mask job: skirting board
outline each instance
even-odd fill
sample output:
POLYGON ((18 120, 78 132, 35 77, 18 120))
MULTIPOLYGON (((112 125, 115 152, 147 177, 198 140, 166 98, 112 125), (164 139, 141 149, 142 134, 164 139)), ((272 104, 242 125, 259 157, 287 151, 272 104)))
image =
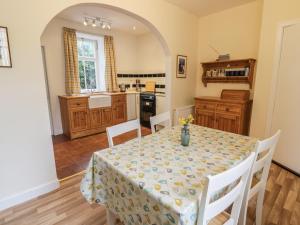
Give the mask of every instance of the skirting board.
POLYGON ((291 169, 286 166, 285 166, 282 164, 273 160, 272 161, 273 163, 277 165, 290 172, 299 177, 300 177, 300 174, 295 171, 291 169))
POLYGON ((54 180, 52 181, 38 186, 25 191, 11 196, 0 199, 0 211, 1 211, 14 206, 32 199, 52 191, 60 187, 59 182, 58 180, 54 180))

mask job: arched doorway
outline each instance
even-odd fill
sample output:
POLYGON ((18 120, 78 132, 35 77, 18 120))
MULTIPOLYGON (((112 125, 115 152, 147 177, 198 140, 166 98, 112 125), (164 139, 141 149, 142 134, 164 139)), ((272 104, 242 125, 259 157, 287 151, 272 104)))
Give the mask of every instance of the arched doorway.
MULTIPOLYGON (((63 50, 63 46, 58 43, 62 42, 62 27, 67 27, 74 28, 81 33, 86 33, 90 35, 94 35, 93 31, 84 28, 82 23, 85 13, 89 16, 93 16, 98 14, 115 13, 123 14, 136 20, 148 29, 151 34, 162 49, 164 59, 165 89, 165 110, 170 109, 170 93, 171 87, 170 67, 171 62, 169 49, 164 39, 157 29, 148 21, 134 14, 122 9, 115 7, 99 4, 79 4, 69 7, 58 14, 50 21, 44 30, 41 39, 43 45, 47 45, 45 50, 47 54, 47 47, 51 49, 50 59, 57 60, 49 66, 47 58, 45 61, 49 70, 49 75, 54 74, 58 75, 57 77, 51 78, 50 82, 46 82, 50 87, 50 104, 52 112, 50 116, 53 120, 54 124, 54 135, 61 134, 63 121, 60 115, 62 110, 58 100, 58 95, 64 95, 64 79, 63 50), (79 23, 76 25, 63 22, 57 26, 57 16, 59 20, 74 21, 79 23), (48 40, 46 36, 50 34, 52 41, 52 45, 47 46, 48 40), (59 39, 55 39, 53 33, 58 31, 58 28, 60 33, 56 35, 59 39), (81 13, 84 10, 84 14, 79 15, 79 22, 77 19, 76 15, 81 13), (57 70, 60 66, 62 70, 57 70), (56 49, 60 49, 58 53, 56 49)), ((65 142, 62 138, 54 139, 54 148, 58 177, 61 178, 71 175, 84 169, 90 157, 89 153, 108 147, 99 141, 106 142, 105 134, 96 137, 98 144, 90 144, 94 142, 91 137, 80 140, 79 139, 71 142, 65 142), (72 148, 67 154, 60 154, 71 146, 76 146, 77 151, 84 151, 83 155, 78 158, 77 156, 80 152, 72 152, 72 148), (82 161, 79 166, 75 161, 82 161), (85 146, 90 146, 88 151, 85 146), (67 163, 62 160, 67 159, 67 163)), ((121 73, 130 73, 130 71, 121 71, 121 73)), ((106 32, 108 36, 112 32, 106 32)), ((148 74, 143 74, 144 70, 141 75, 150 75, 148 74)), ((157 54, 153 56, 157 58, 157 54)))

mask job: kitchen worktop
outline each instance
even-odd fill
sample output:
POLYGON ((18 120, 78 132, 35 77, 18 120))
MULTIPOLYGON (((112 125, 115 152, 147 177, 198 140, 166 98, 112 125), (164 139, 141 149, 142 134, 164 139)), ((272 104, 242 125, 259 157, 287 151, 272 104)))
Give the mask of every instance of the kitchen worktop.
POLYGON ((73 95, 61 95, 58 97, 63 98, 69 99, 74 98, 87 98, 91 96, 100 95, 108 95, 112 96, 117 95, 123 95, 128 93, 124 92, 96 92, 94 93, 79 94, 73 95))
MULTIPOLYGON (((133 94, 139 94, 140 92, 133 90, 129 90, 125 92, 96 92, 91 94, 91 93, 80 94, 72 95, 61 95, 58 97, 67 99, 78 98, 87 98, 91 96, 100 95, 108 95, 112 96, 116 95, 133 94)), ((160 96, 165 97, 165 93, 156 93, 155 92, 156 96, 160 96)))

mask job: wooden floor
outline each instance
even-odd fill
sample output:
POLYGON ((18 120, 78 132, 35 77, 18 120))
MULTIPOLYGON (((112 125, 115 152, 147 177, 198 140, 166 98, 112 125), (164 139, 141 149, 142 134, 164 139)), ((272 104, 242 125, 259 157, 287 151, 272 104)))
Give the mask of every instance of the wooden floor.
MULTIPOLYGON (((36 199, 10 209, 0 212, 0 225, 36 225, 40 224, 45 225, 57 224, 68 225, 103 225, 106 223, 105 210, 102 206, 96 205, 89 205, 81 195, 79 189, 79 185, 83 174, 80 174, 62 181, 59 189, 53 192, 40 197, 36 199)), ((278 166, 273 164, 271 168, 267 186, 264 207, 264 225, 279 225, 283 224, 300 225, 300 178, 292 174, 278 166)), ((249 207, 247 225, 253 225, 255 205, 252 201, 249 207)))
MULTIPOLYGON (((59 179, 61 179, 70 176, 86 169, 88 163, 91 157, 93 152, 103 149, 107 148, 108 146, 107 136, 105 132, 98 134, 72 140, 69 140, 66 136, 62 135, 54 136, 53 139, 54 150, 56 166, 57 175, 59 179)), ((119 144, 134 138, 136 136, 136 132, 129 132, 114 139, 115 144, 119 144)), ((150 129, 142 127, 142 135, 147 135, 151 133, 150 129)))

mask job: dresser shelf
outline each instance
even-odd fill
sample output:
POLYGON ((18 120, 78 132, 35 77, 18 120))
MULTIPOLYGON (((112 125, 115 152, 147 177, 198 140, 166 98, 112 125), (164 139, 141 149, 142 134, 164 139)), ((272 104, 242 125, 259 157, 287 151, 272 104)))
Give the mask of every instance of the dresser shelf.
POLYGON ((208 62, 202 63, 203 70, 202 81, 205 87, 207 87, 207 83, 248 83, 251 89, 253 81, 255 65, 256 60, 254 59, 249 58, 249 59, 232 60, 226 61, 220 61, 208 62), (247 74, 246 74, 242 76, 225 76, 225 70, 236 70, 239 69, 243 69, 247 70, 247 74), (214 70, 215 74, 213 75, 208 76, 207 74, 213 73, 214 70), (220 71, 223 71, 223 76, 220 76, 220 71))

